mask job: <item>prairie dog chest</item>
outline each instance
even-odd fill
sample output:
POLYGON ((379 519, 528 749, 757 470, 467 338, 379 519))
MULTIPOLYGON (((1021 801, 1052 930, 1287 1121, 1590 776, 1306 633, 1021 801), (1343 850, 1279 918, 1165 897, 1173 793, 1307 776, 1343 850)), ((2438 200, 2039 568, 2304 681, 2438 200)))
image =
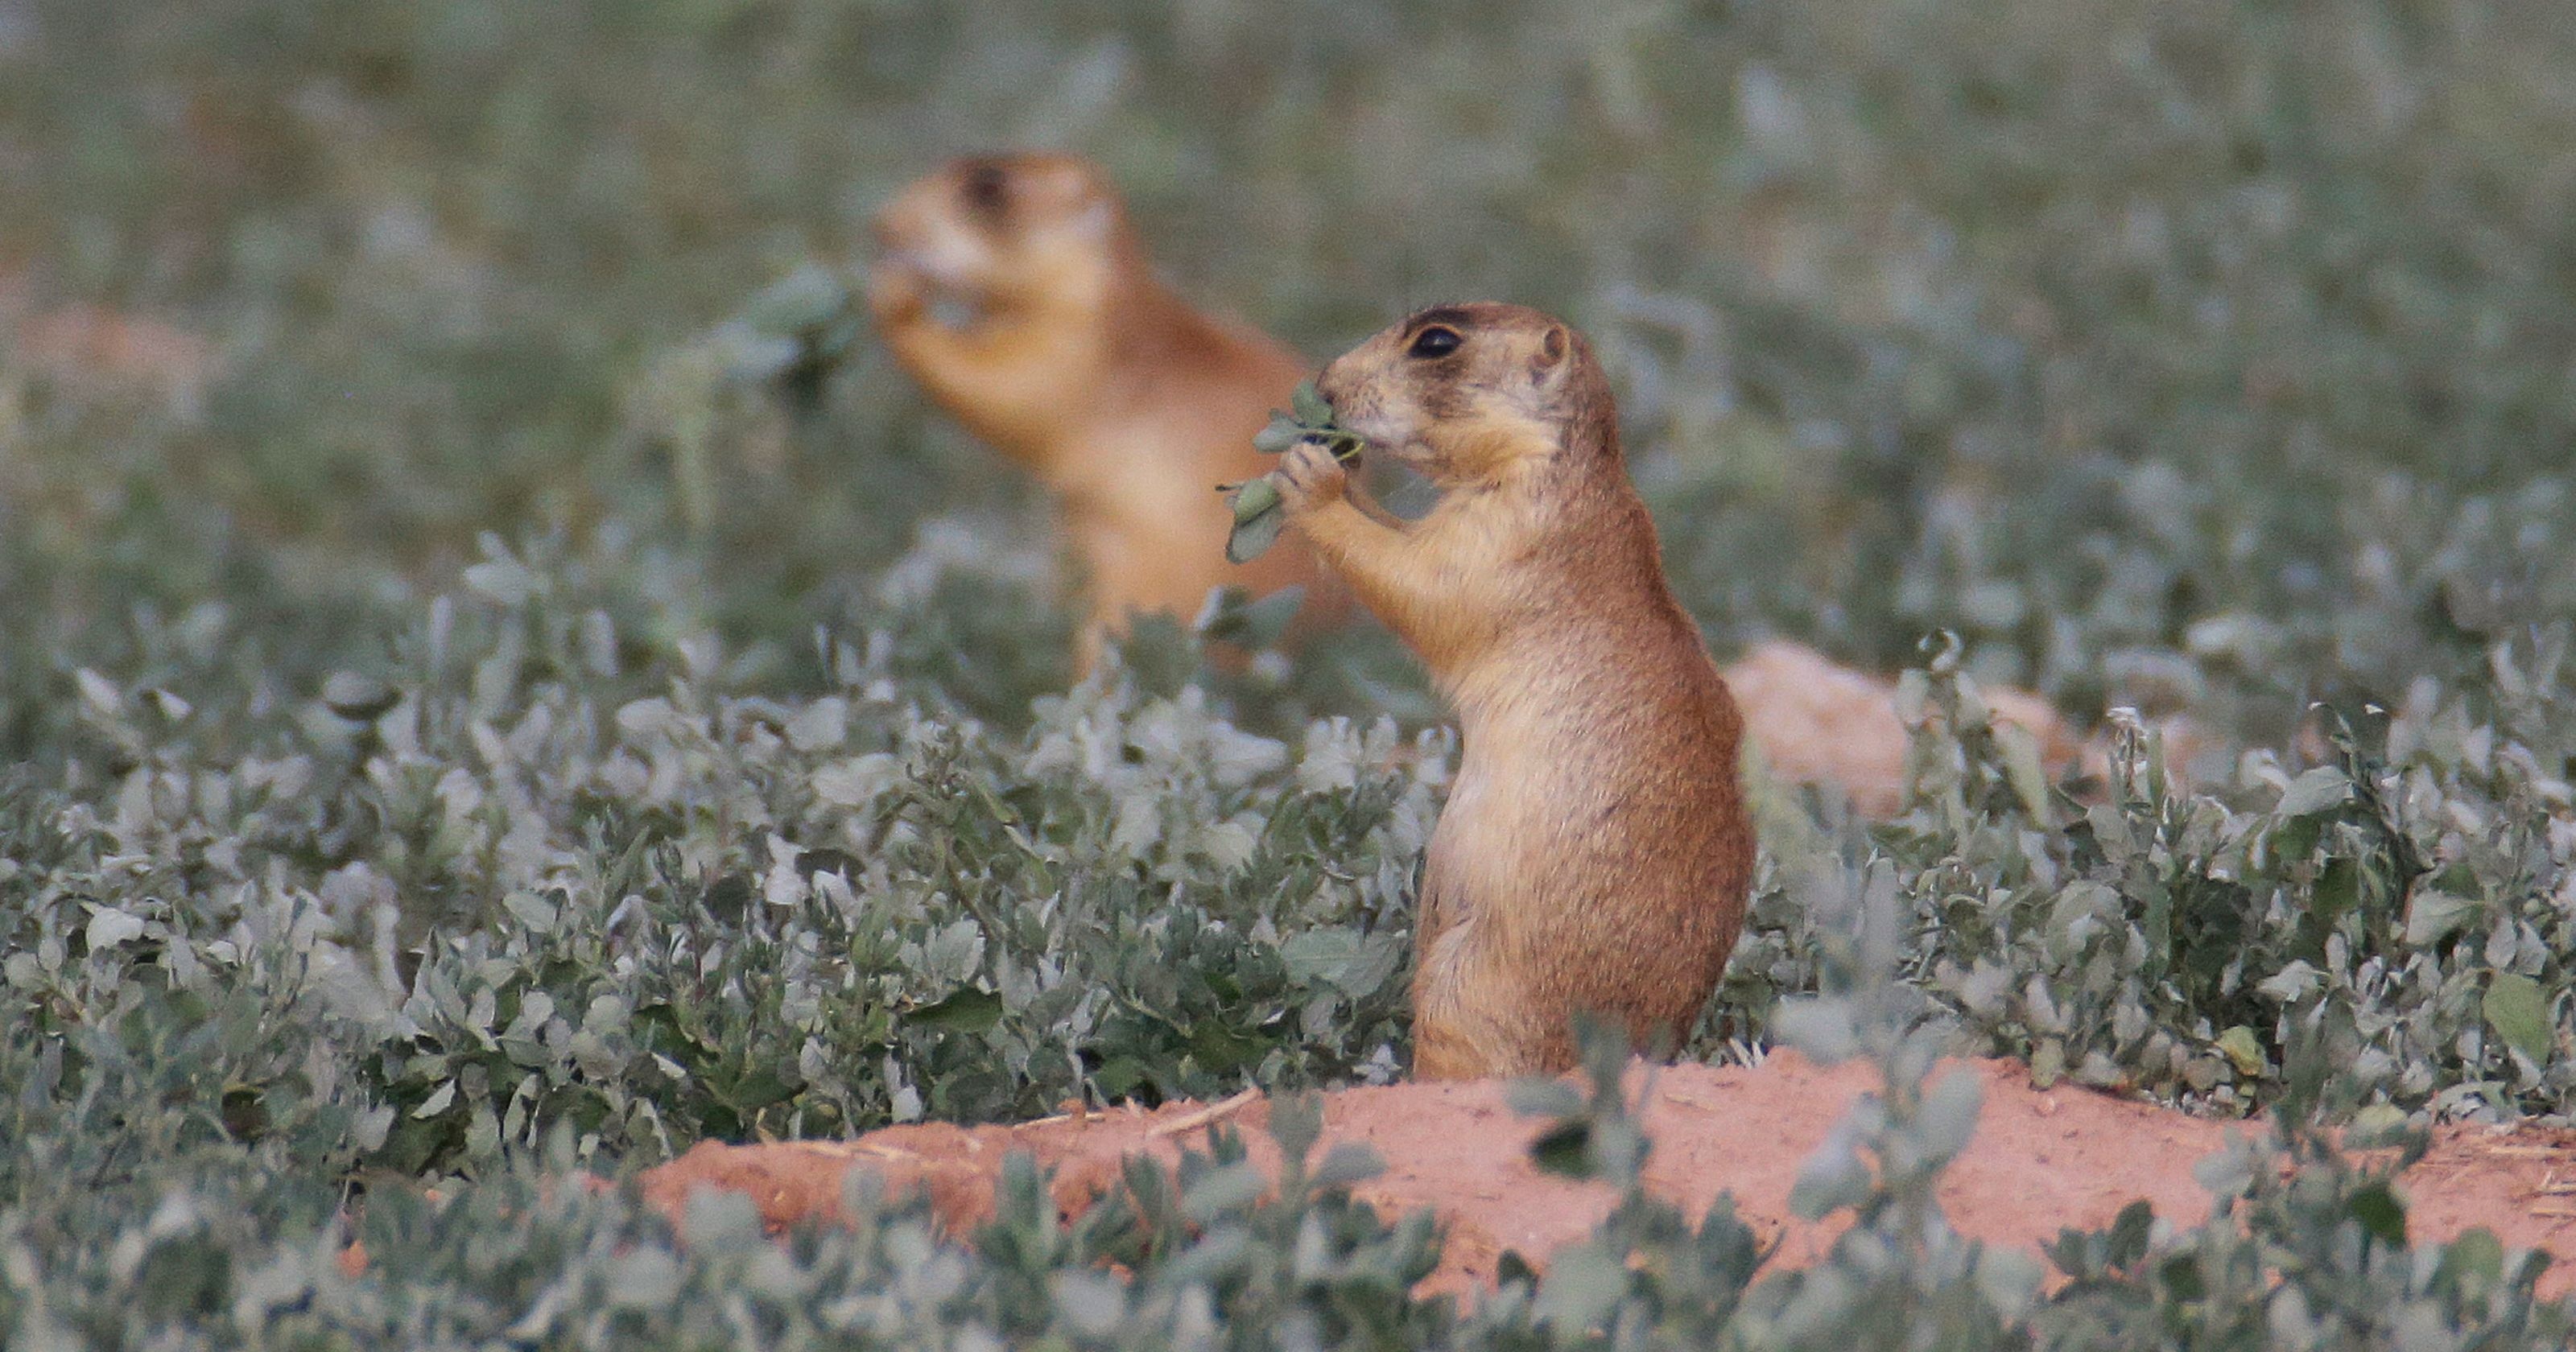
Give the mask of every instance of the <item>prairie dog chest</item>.
POLYGON ((1202 447, 1176 435, 1173 427, 1146 421, 1123 420, 1084 430, 1048 478, 1073 513, 1146 539, 1169 534, 1178 526, 1217 524, 1219 530, 1229 518, 1216 504, 1212 475, 1199 461, 1214 459, 1202 447))
POLYGON ((1580 767, 1544 753, 1546 740, 1533 728, 1486 729, 1466 746, 1460 769, 1427 848, 1426 875, 1447 894, 1482 897, 1513 888, 1524 888, 1556 858, 1561 858, 1568 808, 1599 793, 1599 786, 1585 784, 1580 767), (1512 755, 1487 750, 1488 742, 1512 745, 1512 755))

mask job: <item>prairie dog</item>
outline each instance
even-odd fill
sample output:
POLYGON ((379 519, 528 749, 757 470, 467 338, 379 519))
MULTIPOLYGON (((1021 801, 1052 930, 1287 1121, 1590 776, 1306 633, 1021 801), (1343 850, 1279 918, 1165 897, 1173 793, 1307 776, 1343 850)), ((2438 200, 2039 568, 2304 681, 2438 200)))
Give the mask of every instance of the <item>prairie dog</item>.
POLYGON ((1669 593, 1652 522, 1624 469, 1611 391, 1586 342, 1567 326, 1529 308, 1488 303, 1431 308, 1381 332, 1330 364, 1318 383, 1342 424, 1442 488, 1441 501, 1418 522, 1398 522, 1353 503, 1345 470, 1323 448, 1302 444, 1285 455, 1278 478, 1290 519, 1365 604, 1413 648, 1461 720, 1462 767, 1429 845, 1419 908, 1413 1000, 1417 1076, 1450 1078, 1558 1072, 1574 1064, 1571 1018, 1586 1009, 1624 1021, 1633 1043, 1678 1048, 1707 1002, 1740 930, 1756 847, 1737 772, 1742 719, 1693 622, 1669 593))
MULTIPOLYGON (((1846 792, 1862 815, 1892 818, 1906 808, 1909 730, 1897 711, 1895 682, 1843 666, 1804 645, 1775 640, 1760 643, 1724 670, 1728 687, 1748 713, 1748 733, 1772 775, 1785 782, 1828 784, 1846 792)), ((2044 767, 2053 775, 2080 764, 2098 774, 2097 761, 2041 696, 2011 687, 1986 686, 1982 692, 1997 721, 2020 726, 2038 742, 2044 767)))
POLYGON ((1309 370, 1299 357, 1264 334, 1199 313, 1154 276, 1143 243, 1102 171, 1085 160, 1061 155, 1022 154, 962 158, 903 190, 875 220, 880 251, 869 277, 869 308, 897 359, 935 401, 977 436, 1036 473, 1059 496, 1070 545, 1088 574, 1090 616, 1078 657, 1087 671, 1107 634, 1122 629, 1133 611, 1195 615, 1212 587, 1233 583, 1263 594, 1294 584, 1309 585, 1307 610, 1330 610, 1333 598, 1316 593, 1317 571, 1303 549, 1274 549, 1248 566, 1224 561, 1230 518, 1213 487, 1261 475, 1269 464, 1249 441, 1309 370))

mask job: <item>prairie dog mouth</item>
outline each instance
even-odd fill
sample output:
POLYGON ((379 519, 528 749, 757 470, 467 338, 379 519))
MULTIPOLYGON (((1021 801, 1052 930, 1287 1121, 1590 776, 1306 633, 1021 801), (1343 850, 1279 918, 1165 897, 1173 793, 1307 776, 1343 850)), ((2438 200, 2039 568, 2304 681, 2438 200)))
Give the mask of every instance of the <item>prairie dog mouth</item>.
POLYGON ((879 268, 907 279, 922 290, 924 313, 933 322, 946 329, 963 331, 983 323, 992 307, 982 290, 966 277, 966 268, 953 258, 942 259, 937 253, 914 247, 900 246, 883 249, 876 264, 879 268))
POLYGON ((1370 450, 1393 457, 1407 458, 1418 449, 1410 428, 1399 428, 1374 407, 1365 409, 1335 406, 1335 418, 1339 425, 1360 437, 1370 450))

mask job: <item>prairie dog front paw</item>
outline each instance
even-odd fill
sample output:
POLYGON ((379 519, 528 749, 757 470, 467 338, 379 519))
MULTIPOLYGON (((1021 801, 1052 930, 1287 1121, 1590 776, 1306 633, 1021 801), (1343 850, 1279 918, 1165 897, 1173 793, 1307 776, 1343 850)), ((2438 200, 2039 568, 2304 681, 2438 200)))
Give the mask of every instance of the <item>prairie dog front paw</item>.
POLYGON ((1309 441, 1301 442, 1282 453, 1279 465, 1273 476, 1288 511, 1293 515, 1345 499, 1349 481, 1347 469, 1328 448, 1309 441))

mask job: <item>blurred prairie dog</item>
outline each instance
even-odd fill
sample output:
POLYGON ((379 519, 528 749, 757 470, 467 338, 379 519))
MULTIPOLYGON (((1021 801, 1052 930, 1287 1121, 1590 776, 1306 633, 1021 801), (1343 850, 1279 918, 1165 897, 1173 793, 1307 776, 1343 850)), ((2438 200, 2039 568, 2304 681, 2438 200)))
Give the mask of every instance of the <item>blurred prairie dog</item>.
MULTIPOLYGON (((1910 732, 1897 712, 1895 682, 1840 665, 1805 645, 1777 640, 1760 643, 1725 670, 1728 685, 1748 713, 1748 734, 1772 777, 1788 782, 1832 785, 1847 793, 1861 814, 1885 818, 1905 810, 1910 732)), ((2092 759, 2055 711, 2040 696, 2011 687, 1980 687, 1998 722, 2019 725, 2037 740, 2044 766, 2054 775, 2092 759)))
POLYGON ((1214 486, 1256 477, 1270 466, 1249 442, 1310 369, 1295 353, 1258 331, 1198 312, 1154 276, 1144 245, 1103 173, 1087 160, 1048 153, 962 158, 905 188, 876 218, 879 254, 869 276, 869 308, 898 361, 936 402, 977 436, 1033 471, 1058 495, 1071 546, 1088 574, 1090 615, 1078 657, 1088 671, 1105 636, 1124 628, 1132 612, 1171 612, 1187 622, 1214 587, 1236 583, 1260 595, 1299 583, 1309 587, 1308 612, 1334 609, 1306 550, 1273 549, 1250 565, 1232 565, 1223 556, 1231 519, 1214 486))
POLYGON ((1278 476, 1289 517, 1359 598, 1412 647, 1459 714, 1463 762, 1428 849, 1419 911, 1413 996, 1416 1074, 1429 1079, 1550 1073, 1573 1065, 1572 1016, 1587 1010, 1623 1021, 1633 1043, 1677 1048, 1689 1036, 1740 931, 1756 848, 1737 773, 1742 720, 1692 621, 1669 593, 1651 520, 1625 472, 1609 384, 1587 345, 1568 326, 1521 306, 1478 304, 1428 309, 1376 335, 1329 365, 1318 383, 1343 424, 1443 489, 1441 501, 1421 520, 1401 523, 1353 502, 1346 471, 1319 446, 1288 451, 1278 476))

